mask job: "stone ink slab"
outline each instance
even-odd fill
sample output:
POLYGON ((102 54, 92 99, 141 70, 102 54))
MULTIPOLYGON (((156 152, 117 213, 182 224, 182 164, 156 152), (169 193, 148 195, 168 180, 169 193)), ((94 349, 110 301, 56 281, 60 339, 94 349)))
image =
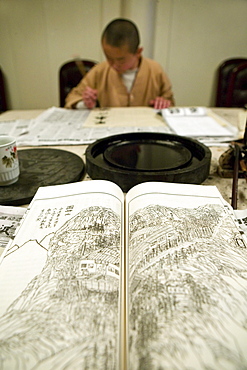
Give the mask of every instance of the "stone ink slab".
POLYGON ((185 183, 200 184, 208 177, 210 168, 211 158, 211 152, 209 148, 196 140, 186 137, 176 135, 151 132, 140 132, 115 135, 98 140, 88 146, 86 150, 86 173, 93 179, 100 179, 109 180, 116 183, 125 193, 134 186, 142 182, 153 181, 161 181, 179 183, 185 183))
POLYGON ((17 182, 8 186, 0 186, 0 205, 21 205, 30 203, 38 188, 41 186, 64 184, 79 181, 85 176, 85 166, 83 160, 77 155, 68 151, 58 149, 40 148, 30 149, 18 150, 18 154, 20 166, 20 176, 17 182))

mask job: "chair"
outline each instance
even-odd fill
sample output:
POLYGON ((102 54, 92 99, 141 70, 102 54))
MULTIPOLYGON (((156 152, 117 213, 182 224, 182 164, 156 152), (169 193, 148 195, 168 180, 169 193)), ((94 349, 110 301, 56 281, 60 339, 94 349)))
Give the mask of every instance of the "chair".
MULTIPOLYGON (((236 96, 246 96, 246 82, 242 81, 242 77, 245 81, 246 75, 245 77, 246 72, 241 72, 241 74, 238 74, 238 69, 236 72, 235 68, 236 68, 247 63, 247 58, 234 58, 226 60, 219 66, 218 71, 218 80, 216 100, 216 107, 229 107, 233 106, 238 107, 243 107, 247 102, 243 103, 244 101, 243 99, 236 96), (238 93, 236 93, 235 88, 238 89, 238 93), (234 70, 234 77, 231 76, 234 70)), ((242 69, 245 70, 246 66, 242 69)))
POLYGON ((247 107, 247 59, 246 62, 239 65, 233 69, 230 78, 229 82, 229 86, 226 98, 226 106, 229 107, 247 107))
POLYGON ((4 77, 1 68, 0 69, 0 113, 1 113, 7 110, 6 91, 5 90, 4 77))
POLYGON ((60 103, 60 107, 64 107, 65 103, 65 99, 68 94, 72 88, 76 86, 85 75, 97 62, 89 60, 85 60, 80 59, 76 60, 68 61, 60 67, 59 74, 59 89, 60 103))

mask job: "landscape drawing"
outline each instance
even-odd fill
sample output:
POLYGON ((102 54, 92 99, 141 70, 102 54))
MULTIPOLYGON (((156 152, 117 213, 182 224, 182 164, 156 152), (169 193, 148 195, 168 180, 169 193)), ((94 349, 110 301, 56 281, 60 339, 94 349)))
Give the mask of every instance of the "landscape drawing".
POLYGON ((102 207, 93 206, 83 210, 68 221, 53 234, 49 236, 48 248, 46 248, 47 242, 28 240, 24 245, 18 246, 14 244, 5 257, 6 261, 12 255, 19 253, 24 253, 24 249, 32 250, 39 249, 46 257, 46 262, 41 272, 33 278, 20 295, 8 308, 0 318, 0 369, 116 369, 118 362, 117 356, 119 341, 118 317, 119 307, 120 242, 120 219, 112 210, 102 207))
MULTIPOLYGON (((87 194, 61 202, 61 199, 36 202, 33 206, 33 211, 27 214, 22 226, 29 225, 27 233, 18 233, 0 266, 0 294, 5 300, 5 306, 0 301, 0 370, 107 369, 119 369, 120 307, 123 301, 120 296, 120 284, 122 268, 121 202, 99 193, 96 201, 87 194), (8 297, 13 297, 14 285, 20 285, 19 280, 29 277, 29 268, 33 272, 16 295, 8 304, 8 297)), ((128 266, 128 301, 127 330, 129 355, 128 362, 129 370, 176 369, 247 369, 247 258, 246 239, 224 205, 208 203, 193 207, 174 205, 155 202, 153 196, 148 194, 148 202, 142 202, 141 196, 134 208, 135 198, 129 204, 128 266)))
POLYGON ((151 205, 139 209, 130 216, 129 265, 129 341, 131 369, 247 369, 247 256, 246 243, 232 218, 223 206, 211 204, 194 208, 175 208, 156 205, 151 205))

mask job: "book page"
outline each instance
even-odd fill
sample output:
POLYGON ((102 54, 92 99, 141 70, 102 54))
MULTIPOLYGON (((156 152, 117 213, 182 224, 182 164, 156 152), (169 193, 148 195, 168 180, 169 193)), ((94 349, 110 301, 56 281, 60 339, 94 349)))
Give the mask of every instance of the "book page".
POLYGON ((135 186, 127 195, 128 209, 127 215, 129 224, 127 233, 129 250, 129 303, 128 307, 129 369, 147 368, 151 369, 234 369, 247 367, 247 280, 246 276, 247 266, 247 251, 246 237, 240 232, 232 211, 222 198, 216 187, 209 186, 161 183, 148 183, 135 186))
POLYGON ((50 369, 69 368, 92 369, 101 368, 114 369, 118 367, 120 298, 120 282, 122 243, 122 234, 123 194, 118 186, 107 181, 93 181, 45 187, 39 189, 24 217, 14 240, 4 254, 0 266, 0 312, 1 342, 0 357, 1 369, 13 369, 18 362, 18 368, 26 369, 37 368, 50 369))

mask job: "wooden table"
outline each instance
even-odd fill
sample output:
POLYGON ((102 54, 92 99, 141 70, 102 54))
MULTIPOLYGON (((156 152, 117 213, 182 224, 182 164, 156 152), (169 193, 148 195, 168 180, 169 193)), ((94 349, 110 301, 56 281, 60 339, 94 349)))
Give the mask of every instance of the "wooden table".
MULTIPOLYGON (((211 147, 212 157, 209 177, 202 183, 206 185, 216 185, 225 200, 231 204, 232 186, 232 178, 223 178, 219 176, 217 172, 219 156, 228 149, 228 145, 223 146, 217 146, 211 147)), ((220 116, 239 128, 240 131, 243 132, 246 120, 246 110, 235 108, 211 108, 213 112, 217 113, 220 116)), ((19 119, 31 119, 36 117, 44 111, 42 110, 30 110, 26 111, 18 110, 6 111, 0 115, 0 121, 19 119)), ((238 209, 243 209, 247 208, 247 182, 243 179, 239 179, 238 184, 238 209)), ((64 149, 73 152, 82 158, 85 164, 86 162, 85 155, 86 145, 75 145, 70 146, 52 146, 52 148, 64 149)), ((90 180, 89 176, 87 174, 83 181, 90 180)))

